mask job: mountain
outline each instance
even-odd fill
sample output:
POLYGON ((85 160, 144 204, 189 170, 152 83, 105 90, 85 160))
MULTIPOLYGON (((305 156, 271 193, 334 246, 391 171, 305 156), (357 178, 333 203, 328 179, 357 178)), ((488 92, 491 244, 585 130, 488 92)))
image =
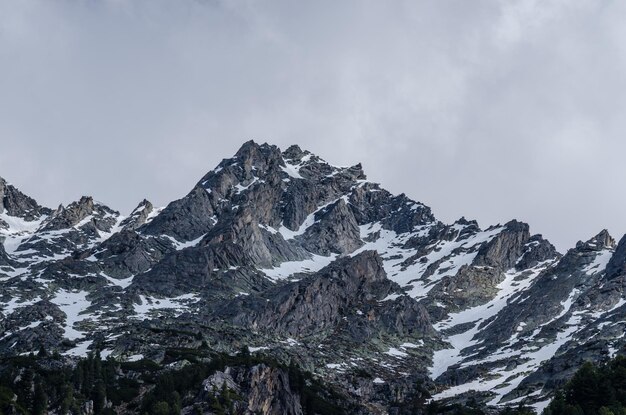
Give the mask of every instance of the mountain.
MULTIPOLYGON (((339 168, 294 145, 285 150, 251 141, 200 179, 186 196, 159 209, 144 199, 128 217, 88 197, 55 209, 45 208, 0 178, 0 358, 7 359, 44 350, 59 355, 67 365, 75 365, 78 358, 96 352, 119 362, 148 361, 158 365, 184 365, 188 359, 169 361, 172 350, 201 350, 232 355, 247 347, 253 356, 300 369, 328 386, 353 413, 413 413, 420 410, 415 399, 477 404, 493 410, 522 403, 540 410, 585 361, 603 362, 624 350, 626 318, 626 237, 618 243, 604 230, 561 255, 543 236, 531 234, 528 224, 514 220, 482 229, 477 222, 462 218, 449 225, 437 220, 429 207, 402 194, 396 196, 368 180, 360 164, 339 168)), ((257 410, 263 413, 307 413, 302 396, 292 392, 288 371, 259 366, 227 369, 218 376, 252 403, 241 412, 257 410), (254 389, 248 382, 262 371, 274 379, 272 385, 254 389), (267 398, 270 388, 279 401, 267 398)), ((185 396, 183 406, 203 405, 201 395, 185 396)))

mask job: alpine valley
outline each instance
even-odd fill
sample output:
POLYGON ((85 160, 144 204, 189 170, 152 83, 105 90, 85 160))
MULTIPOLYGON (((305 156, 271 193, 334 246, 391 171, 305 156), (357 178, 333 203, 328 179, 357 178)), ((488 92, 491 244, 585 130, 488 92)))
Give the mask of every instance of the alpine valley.
POLYGON ((128 217, 88 197, 54 209, 45 207, 0 178, 0 340, 0 413, 93 414, 103 413, 372 414, 432 413, 433 404, 471 406, 493 414, 523 404, 541 412, 555 393, 585 361, 601 363, 624 350, 626 322, 626 237, 618 243, 604 230, 562 254, 518 220, 485 228, 463 218, 451 224, 440 223, 426 205, 387 191, 367 179, 361 165, 339 168, 294 145, 286 150, 250 141, 199 180, 186 196, 160 209, 144 199, 128 217))

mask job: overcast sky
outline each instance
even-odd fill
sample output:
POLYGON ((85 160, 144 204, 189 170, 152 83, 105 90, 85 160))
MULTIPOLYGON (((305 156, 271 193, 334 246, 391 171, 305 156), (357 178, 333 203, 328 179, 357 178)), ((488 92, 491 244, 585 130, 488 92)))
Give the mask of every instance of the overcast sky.
POLYGON ((187 193, 199 178, 250 138, 285 148, 294 142, 339 166, 362 162, 368 176, 396 194, 402 192, 432 207, 438 218, 449 223, 460 217, 476 218, 483 227, 516 217, 529 223, 533 232, 542 233, 562 251, 606 227, 618 240, 626 230, 626 4, 619 0, 413 1, 246 1, 0 0, 0 175, 45 205, 55 206, 88 194, 127 214, 144 196, 160 206, 187 193))

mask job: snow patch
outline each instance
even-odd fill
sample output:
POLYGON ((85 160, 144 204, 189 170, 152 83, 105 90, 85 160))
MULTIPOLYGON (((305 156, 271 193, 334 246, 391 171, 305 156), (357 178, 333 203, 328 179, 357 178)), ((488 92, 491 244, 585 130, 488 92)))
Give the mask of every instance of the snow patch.
POLYGON ((173 243, 174 247, 178 251, 182 250, 186 248, 193 247, 197 246, 202 239, 207 235, 205 234, 193 240, 184 242, 179 241, 176 239, 168 235, 162 235, 166 238, 173 243))
POLYGON ((599 252, 595 257, 592 263, 585 267, 582 271, 590 275, 596 274, 605 270, 608 263, 613 254, 614 251, 610 249, 606 249, 599 252))
POLYGON ((87 298, 88 292, 84 291, 69 291, 62 289, 57 292, 55 297, 49 301, 56 305, 66 314, 66 318, 64 328, 64 337, 70 340, 75 340, 83 337, 85 333, 81 331, 74 329, 74 324, 88 319, 92 319, 94 316, 90 314, 84 314, 86 309, 91 306, 91 302, 87 298))
POLYGON ((140 295, 141 304, 133 304, 134 311, 135 315, 134 318, 141 319, 146 319, 150 317, 150 315, 159 310, 173 310, 179 313, 183 312, 190 304, 196 302, 198 299, 195 294, 186 294, 177 297, 167 298, 157 298, 140 295))
POLYGON ((521 273, 514 270, 507 272, 503 281, 497 285, 498 292, 492 300, 482 305, 464 310, 450 315, 446 320, 439 322, 434 325, 435 330, 440 331, 454 327, 461 324, 474 323, 471 327, 464 332, 450 336, 446 339, 452 347, 434 352, 433 359, 433 366, 429 369, 433 379, 437 378, 451 366, 461 362, 464 358, 462 351, 478 342, 473 338, 479 331, 478 327, 484 321, 500 312, 507 304, 508 300, 515 295, 528 288, 546 266, 547 262, 536 266, 530 274, 523 279, 517 280, 521 273))
POLYGON ((276 281, 287 278, 297 273, 312 273, 320 270, 331 263, 338 257, 334 254, 328 257, 317 255, 312 255, 312 258, 300 261, 291 261, 282 263, 276 267, 269 269, 261 269, 269 279, 276 281))

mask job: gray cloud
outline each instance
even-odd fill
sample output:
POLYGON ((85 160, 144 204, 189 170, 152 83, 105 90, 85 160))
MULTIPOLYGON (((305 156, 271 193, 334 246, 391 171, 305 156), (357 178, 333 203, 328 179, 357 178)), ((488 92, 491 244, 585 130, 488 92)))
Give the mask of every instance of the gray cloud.
POLYGON ((139 1, 0 0, 0 174, 45 204, 54 205, 89 193, 122 211, 128 211, 144 196, 161 205, 186 193, 199 177, 250 138, 285 147, 295 142, 338 165, 362 163, 370 177, 392 191, 404 193, 431 206, 438 218, 449 222, 463 215, 487 225, 518 217, 564 249, 606 227, 618 237, 626 231, 625 198, 621 183, 625 176, 626 132, 626 3, 615 1, 558 0, 480 1, 267 1, 139 1))

